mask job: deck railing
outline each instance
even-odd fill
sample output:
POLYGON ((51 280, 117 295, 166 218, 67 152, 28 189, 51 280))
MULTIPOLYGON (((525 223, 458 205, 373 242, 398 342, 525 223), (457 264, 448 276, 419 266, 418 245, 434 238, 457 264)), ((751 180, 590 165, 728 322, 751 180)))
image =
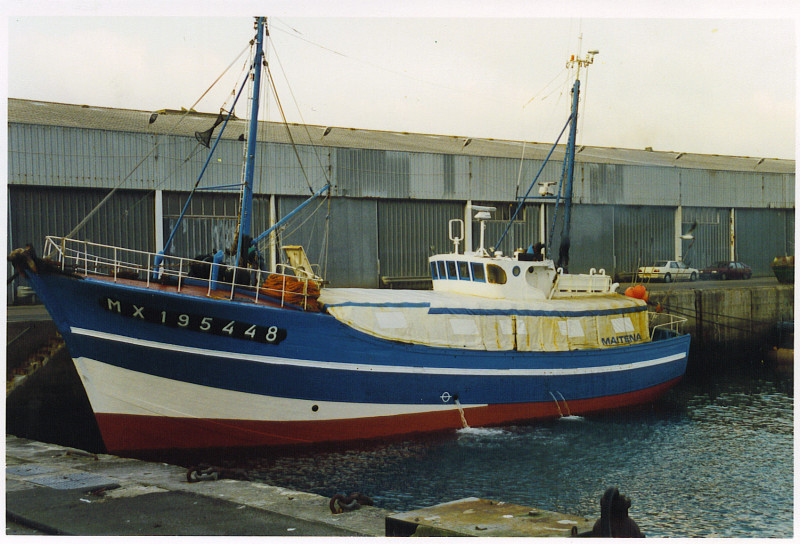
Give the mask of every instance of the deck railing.
POLYGON ((667 335, 681 334, 680 326, 687 321, 687 318, 665 313, 648 311, 648 320, 650 327, 650 335, 652 339, 657 330, 668 331, 667 335))
POLYGON ((600 269, 598 273, 593 267, 588 274, 572 274, 564 273, 562 268, 559 268, 551 294, 556 293, 585 294, 610 293, 615 291, 618 284, 612 283, 612 278, 606 275, 604 269, 600 269))
POLYGON ((285 264, 280 264, 280 272, 272 272, 180 257, 118 247, 62 237, 47 236, 43 255, 47 258, 58 263, 61 269, 81 274, 107 276, 117 283, 120 279, 139 280, 149 287, 153 284, 164 284, 175 285, 178 293, 188 285, 207 287, 205 296, 218 298, 223 291, 231 301, 236 294, 244 295, 256 302, 263 298, 280 301, 281 306, 288 304, 298 305, 306 309, 313 304, 323 279, 316 275, 312 277, 285 264), (271 277, 268 289, 265 281, 271 277))

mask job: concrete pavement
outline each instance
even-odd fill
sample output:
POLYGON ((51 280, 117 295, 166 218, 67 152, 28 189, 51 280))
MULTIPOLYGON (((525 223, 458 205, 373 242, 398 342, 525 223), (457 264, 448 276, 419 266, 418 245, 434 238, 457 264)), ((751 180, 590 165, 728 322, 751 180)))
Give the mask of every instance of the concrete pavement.
POLYGON ((327 497, 252 482, 229 480, 187 482, 185 469, 176 466, 96 454, 6 435, 6 500, 7 534, 53 534, 99 536, 125 535, 170 536, 202 535, 206 536, 384 536, 385 518, 390 512, 374 507, 366 507, 350 512, 331 514, 327 497))

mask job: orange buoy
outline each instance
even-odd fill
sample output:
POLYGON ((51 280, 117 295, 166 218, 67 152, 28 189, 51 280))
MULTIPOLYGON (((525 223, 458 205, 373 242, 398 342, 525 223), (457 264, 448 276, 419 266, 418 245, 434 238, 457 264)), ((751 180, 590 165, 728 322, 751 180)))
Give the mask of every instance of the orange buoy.
POLYGON ((630 286, 624 291, 625 296, 642 300, 647 301, 649 300, 649 295, 646 289, 643 285, 638 285, 634 286, 630 286))
POLYGON ((625 296, 632 297, 630 298, 635 298, 633 292, 634 291, 633 286, 629 286, 624 292, 625 296))

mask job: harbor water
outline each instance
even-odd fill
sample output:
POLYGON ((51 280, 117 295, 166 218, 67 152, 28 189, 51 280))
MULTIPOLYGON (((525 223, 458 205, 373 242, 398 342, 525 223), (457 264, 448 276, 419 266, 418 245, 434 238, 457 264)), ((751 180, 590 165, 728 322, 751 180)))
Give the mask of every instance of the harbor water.
MULTIPOLYGON (((373 498, 377 507, 398 511, 407 511, 467 497, 491 499, 594 518, 599 516, 599 499, 607 487, 616 486, 633 501, 630 514, 648 537, 741 537, 788 538, 793 536, 793 392, 791 376, 774 375, 758 363, 730 368, 721 363, 708 367, 711 372, 689 377, 655 404, 614 414, 566 418, 553 422, 488 429, 466 429, 451 434, 332 449, 264 453, 235 461, 258 481, 327 496, 358 491, 373 498)), ((233 460, 206 460, 231 464, 233 460)))

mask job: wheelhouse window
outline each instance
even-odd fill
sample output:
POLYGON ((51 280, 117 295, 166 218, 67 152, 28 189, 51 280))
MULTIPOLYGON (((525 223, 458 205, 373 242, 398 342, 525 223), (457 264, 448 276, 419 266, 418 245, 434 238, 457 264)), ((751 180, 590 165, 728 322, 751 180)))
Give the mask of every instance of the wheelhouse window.
POLYGON ((480 282, 486 282, 483 263, 478 263, 472 262, 474 263, 470 263, 472 272, 473 281, 480 282))
POLYGON ((438 275, 439 279, 447 279, 446 265, 444 261, 438 261, 438 275))
POLYGON ((505 284, 507 281, 507 276, 505 272, 501 267, 494 264, 488 263, 486 269, 487 267, 487 277, 489 283, 500 284, 505 284))
POLYGON ((456 263, 453 261, 447 261, 447 275, 448 279, 456 279, 458 278, 457 274, 456 263))
POLYGON ((439 278, 438 273, 438 267, 436 262, 431 262, 430 265, 431 271, 431 275, 433 280, 437 280, 439 278))
POLYGON ((470 280, 469 263, 461 261, 457 263, 458 267, 459 279, 468 281, 470 280))

